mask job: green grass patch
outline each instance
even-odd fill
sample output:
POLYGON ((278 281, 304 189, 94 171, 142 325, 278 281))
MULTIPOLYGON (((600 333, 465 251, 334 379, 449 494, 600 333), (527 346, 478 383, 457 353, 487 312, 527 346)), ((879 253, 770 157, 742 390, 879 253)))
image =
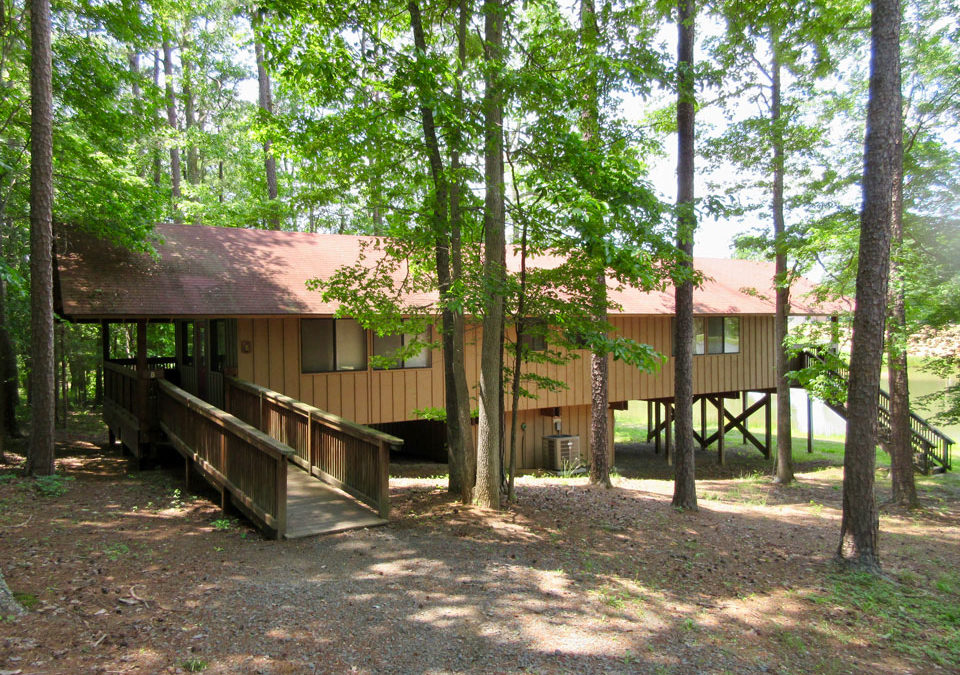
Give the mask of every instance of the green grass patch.
POLYGON ((130 547, 122 543, 117 543, 111 545, 104 549, 104 554, 112 561, 116 561, 130 552, 130 547))
POLYGON ((926 583, 923 579, 907 578, 911 583, 898 582, 884 577, 852 571, 830 575, 826 594, 810 597, 815 602, 826 602, 854 610, 858 613, 858 633, 869 635, 871 641, 887 641, 893 649, 916 661, 932 661, 945 668, 960 668, 960 577, 955 573, 944 574, 934 583, 926 583))
POLYGON ((23 592, 19 592, 13 591, 12 594, 15 600, 25 609, 29 610, 39 604, 39 598, 34 594, 23 592))
POLYGON ((37 476, 34 480, 33 487, 41 496, 52 498, 64 495, 69 489, 69 482, 76 480, 71 476, 66 476, 59 474, 44 476, 37 476))

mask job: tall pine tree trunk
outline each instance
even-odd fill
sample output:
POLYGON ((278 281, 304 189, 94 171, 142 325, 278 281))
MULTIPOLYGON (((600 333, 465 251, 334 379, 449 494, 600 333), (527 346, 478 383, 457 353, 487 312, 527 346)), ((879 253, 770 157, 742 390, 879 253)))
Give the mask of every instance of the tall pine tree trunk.
MULTIPOLYGON (((255 54, 258 82, 258 102, 260 108, 268 118, 273 115, 273 105, 271 83, 265 64, 264 48, 260 33, 262 22, 262 11, 255 9, 252 14, 255 54)), ((278 189, 276 160, 272 150, 272 141, 266 137, 263 144, 264 158, 264 166, 271 214, 268 221, 270 228, 276 230, 280 229, 280 218, 277 212, 278 189)))
POLYGON ((500 508, 500 462, 502 379, 502 334, 504 319, 503 287, 505 274, 504 261, 505 233, 503 144, 503 101, 500 70, 504 64, 502 37, 504 6, 502 0, 487 0, 484 5, 485 33, 484 55, 486 63, 485 90, 483 102, 484 122, 485 197, 484 220, 484 264, 483 269, 484 309, 479 390, 480 407, 477 479, 474 500, 481 507, 496 509, 500 508))
POLYGON ((52 83, 50 6, 48 0, 31 0, 31 175, 30 198, 31 348, 31 432, 26 473, 37 475, 50 475, 54 473, 55 375, 52 249, 53 245, 52 218, 53 183, 52 168, 52 83))
MULTIPOLYGON (((19 376, 17 362, 17 357, 9 331, 6 308, 6 294, 7 288, 5 279, 0 278, 0 435, 5 434, 12 437, 19 436, 19 428, 16 417, 16 409, 19 399, 19 376)), ((4 236, 10 224, 6 222, 5 199, 0 202, 0 225, 4 228, 4 232, 0 233, 0 260, 4 259, 4 236)))
MULTIPOLYGON (((599 39, 595 5, 594 0, 581 0, 580 11, 580 34, 581 60, 586 64, 580 115, 581 133, 591 152, 601 153, 599 134, 599 85, 595 64, 599 39)), ((611 487, 609 473, 609 441, 608 428, 609 388, 608 355, 602 351, 592 351, 591 356, 591 391, 592 395, 590 437, 591 458, 590 471, 590 484, 611 487)), ((607 297, 606 278, 601 257, 595 279, 596 286, 592 295, 592 314, 598 326, 607 322, 607 297)))
POLYGON ((694 106, 695 100, 693 66, 695 8, 692 0, 680 0, 678 7, 678 97, 677 101, 678 147, 677 244, 681 256, 680 277, 675 284, 675 333, 676 355, 674 361, 675 389, 674 393, 675 457, 675 483, 672 504, 681 509, 697 509, 695 482, 693 423, 693 286, 692 282, 694 233, 696 228, 694 196, 694 106))
POLYGON ((183 34, 183 44, 181 48, 181 63, 184 111, 187 163, 187 182, 191 185, 196 185, 200 183, 199 154, 194 137, 195 135, 194 129, 197 125, 196 102, 194 90, 194 68, 192 52, 192 35, 189 17, 185 22, 183 34))
POLYGON ((787 268, 786 232, 784 210, 784 188, 785 154, 781 114, 782 99, 780 49, 779 38, 776 29, 772 27, 770 39, 772 57, 771 70, 772 80, 771 103, 771 136, 773 151, 773 183, 772 210, 774 230, 775 270, 775 359, 777 406, 777 429, 776 482, 786 484, 793 480, 791 410, 790 402, 789 359, 785 343, 788 331, 789 298, 790 290, 787 268))
MULTIPOLYGON (((158 144, 154 147, 153 156, 153 184, 158 187, 162 184, 162 149, 158 141, 154 141, 158 144)), ((153 84, 155 90, 159 90, 159 76, 161 68, 160 64, 161 60, 158 51, 154 49, 153 56, 154 63, 153 68, 153 84)), ((163 125, 159 110, 155 114, 159 116, 156 121, 157 125, 156 129, 159 130, 163 125)))
POLYGON ((837 555, 863 570, 878 571, 880 566, 878 539, 879 521, 874 491, 879 387, 888 284, 890 235, 892 220, 892 200, 898 155, 901 151, 902 136, 899 47, 900 9, 898 0, 873 0, 871 28, 872 46, 870 82, 856 296, 847 403, 847 430, 845 446, 841 532, 837 555))
MULTIPOLYGON (((466 377, 465 354, 465 317, 461 305, 450 310, 450 364, 446 364, 447 355, 445 342, 445 377, 448 388, 452 385, 454 394, 447 407, 447 424, 455 420, 454 426, 448 430, 454 442, 450 450, 458 455, 457 463, 460 470, 458 491, 464 503, 470 503, 476 479, 477 458, 471 422, 469 390, 466 377)), ((459 127, 451 129, 451 170, 453 177, 450 187, 450 286, 463 281, 462 233, 463 229, 463 212, 461 201, 465 188, 460 174, 462 134, 459 127)), ((467 56, 467 30, 470 14, 469 0, 459 0, 457 31, 458 59, 456 72, 455 101, 462 117, 464 113, 464 104, 462 80, 467 56)))
MULTIPOLYGON (((165 37, 163 43, 163 54, 167 116, 167 124, 175 134, 178 130, 176 96, 173 84, 173 71, 172 48, 170 41, 165 37)), ((175 223, 182 223, 182 215, 180 211, 181 189, 181 170, 180 151, 176 144, 172 144, 169 151, 170 155, 170 167, 172 206, 175 223)))
MULTIPOLYGON (((446 392, 447 435, 449 458, 449 488, 460 495, 462 500, 469 501, 472 495, 473 479, 467 453, 472 446, 472 434, 469 415, 469 401, 466 388, 462 315, 453 308, 456 299, 451 295, 453 284, 461 273, 459 258, 451 260, 452 244, 448 226, 455 219, 454 229, 458 240, 461 216, 458 193, 449 185, 444 169, 433 110, 428 103, 428 92, 422 91, 420 95, 420 116, 433 184, 432 223, 435 239, 435 254, 441 303, 441 324, 446 392)), ((426 55, 426 42, 419 3, 414 0, 408 4, 415 46, 426 55)), ((459 247, 454 253, 459 257, 459 247)), ((458 152, 456 161, 459 165, 458 152)))
POLYGON ((891 429, 888 448, 891 459, 891 473, 892 501, 910 508, 916 507, 918 503, 914 474, 912 438, 909 398, 908 368, 906 345, 907 328, 905 298, 900 257, 903 247, 902 200, 902 153, 897 153, 892 195, 890 280, 888 292, 888 315, 886 329, 890 398, 890 423, 891 429))

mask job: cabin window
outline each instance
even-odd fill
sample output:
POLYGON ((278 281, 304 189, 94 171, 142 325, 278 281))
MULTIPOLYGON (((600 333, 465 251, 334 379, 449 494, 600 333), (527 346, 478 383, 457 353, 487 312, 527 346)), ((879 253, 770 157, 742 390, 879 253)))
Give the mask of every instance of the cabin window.
POLYGON ((304 373, 365 370, 367 357, 365 330, 354 319, 301 319, 301 366, 304 373))
MULTIPOLYGON (((429 328, 421 334, 406 333, 380 336, 374 333, 373 340, 373 352, 374 356, 392 357, 402 348, 410 345, 415 342, 425 343, 429 342, 429 328)), ((425 346, 418 354, 399 359, 389 366, 381 366, 376 369, 419 368, 431 368, 431 350, 425 346)))
POLYGON ((724 353, 739 353, 740 349, 740 317, 726 317, 724 320, 724 353))
POLYGON ((190 366, 194 365, 194 324, 191 320, 190 322, 183 322, 180 324, 181 330, 181 341, 184 366, 190 366))
POLYGON ((709 317, 707 320, 707 352, 710 354, 719 354, 723 353, 724 340, 723 335, 724 321, 723 317, 709 317))
POLYGON ((529 318, 524 320, 524 331, 521 337, 521 342, 528 352, 542 352, 547 350, 547 342, 546 338, 547 324, 543 319, 533 318, 529 318))
POLYGON ((740 317, 708 317, 707 322, 707 350, 709 354, 739 353, 740 335, 740 317))
POLYGON ((701 355, 705 353, 705 320, 702 318, 694 318, 694 355, 701 355))
MULTIPOLYGON (((694 321, 694 355, 713 354, 728 354, 740 352, 740 317, 696 317, 694 321)), ((671 329, 675 340, 675 330, 676 324, 674 318, 671 322, 671 329)), ((674 344, 673 355, 677 353, 674 344)))

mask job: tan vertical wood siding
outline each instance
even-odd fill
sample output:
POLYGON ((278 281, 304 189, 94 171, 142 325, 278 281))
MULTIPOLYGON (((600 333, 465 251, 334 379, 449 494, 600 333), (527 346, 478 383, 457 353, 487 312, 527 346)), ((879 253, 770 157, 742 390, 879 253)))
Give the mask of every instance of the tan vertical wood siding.
MULTIPOLYGON (((441 351, 433 352, 431 368, 303 374, 300 368, 300 318, 292 317, 280 319, 238 319, 237 341, 250 344, 250 351, 238 350, 238 376, 360 423, 386 423, 416 419, 415 409, 444 408, 444 385, 441 351)), ((773 316, 741 316, 741 351, 737 354, 711 354, 694 356, 695 393, 714 393, 766 389, 775 387, 773 359, 773 316)), ((537 399, 521 399, 522 420, 528 423, 526 448, 520 465, 530 469, 538 451, 531 445, 553 432, 551 418, 540 414, 539 409, 559 407, 563 418, 564 432, 580 435, 585 443, 589 427, 590 383, 590 354, 580 349, 572 360, 562 365, 540 364, 527 366, 531 371, 567 382, 568 388, 557 392, 539 391, 537 399)), ((618 333, 651 345, 666 357, 658 373, 645 374, 630 365, 610 359, 610 401, 622 401, 669 397, 673 392, 671 317, 616 316, 610 320, 618 333)), ((472 326, 466 334, 466 365, 471 397, 476 397, 476 383, 479 378, 479 353, 480 327, 472 326)), ((511 407, 508 387, 507 408, 511 407)))

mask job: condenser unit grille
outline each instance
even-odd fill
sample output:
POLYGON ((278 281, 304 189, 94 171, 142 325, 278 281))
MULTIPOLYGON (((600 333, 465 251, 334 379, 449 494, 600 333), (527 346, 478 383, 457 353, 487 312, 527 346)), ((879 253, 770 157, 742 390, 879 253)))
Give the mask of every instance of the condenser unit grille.
POLYGON ((579 436, 567 435, 551 435, 543 437, 543 447, 546 463, 554 470, 564 470, 581 463, 580 440, 579 436))

